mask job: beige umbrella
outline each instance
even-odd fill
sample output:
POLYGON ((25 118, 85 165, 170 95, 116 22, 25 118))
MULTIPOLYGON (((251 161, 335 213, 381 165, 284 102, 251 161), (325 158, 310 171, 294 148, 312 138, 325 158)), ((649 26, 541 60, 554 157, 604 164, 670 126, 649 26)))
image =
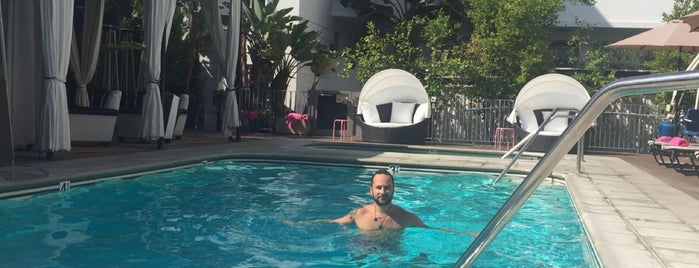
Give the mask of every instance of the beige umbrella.
POLYGON ((682 17, 681 18, 682 21, 687 24, 690 25, 690 30, 693 31, 697 31, 699 28, 699 11, 695 11, 682 17))
POLYGON ((609 45, 609 47, 624 48, 630 48, 650 50, 668 50, 691 51, 699 50, 699 32, 690 32, 690 25, 680 20, 674 20, 660 26, 622 40, 609 45))
MULTIPOLYGON (((649 50, 666 50, 691 51, 696 51, 699 47, 699 32, 691 32, 689 24, 685 23, 681 20, 673 20, 660 26, 630 37, 609 45, 609 47, 622 48, 631 48, 649 50)), ((677 94, 676 90, 673 94, 671 102, 667 110, 670 116, 675 117, 676 99, 677 94)), ((690 64, 686 70, 692 70, 696 67, 699 56, 698 54, 694 61, 690 64)), ((681 70, 682 66, 681 55, 678 59, 678 70, 681 70)))
MULTIPOLYGON (((695 32, 699 30, 699 11, 695 11, 682 17, 681 18, 682 21, 690 26, 690 31, 695 32)), ((696 96, 694 108, 696 109, 699 108, 699 91, 696 96)))

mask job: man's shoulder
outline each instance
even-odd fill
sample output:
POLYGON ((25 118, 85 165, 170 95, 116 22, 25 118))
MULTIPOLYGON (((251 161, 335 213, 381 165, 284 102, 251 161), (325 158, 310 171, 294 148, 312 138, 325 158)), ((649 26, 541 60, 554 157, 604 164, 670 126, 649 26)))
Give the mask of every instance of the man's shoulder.
POLYGON ((355 210, 357 214, 361 214, 368 213, 370 211, 371 205, 366 205, 359 208, 356 208, 355 210))

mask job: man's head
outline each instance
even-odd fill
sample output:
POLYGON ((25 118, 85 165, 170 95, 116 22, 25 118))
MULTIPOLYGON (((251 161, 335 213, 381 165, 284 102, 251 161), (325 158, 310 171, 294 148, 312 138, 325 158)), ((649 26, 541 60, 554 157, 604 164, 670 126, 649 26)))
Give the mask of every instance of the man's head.
POLYGON ((391 204, 393 196, 394 190, 394 179, 391 173, 384 169, 380 169, 373 174, 370 187, 370 192, 376 204, 381 206, 391 204))

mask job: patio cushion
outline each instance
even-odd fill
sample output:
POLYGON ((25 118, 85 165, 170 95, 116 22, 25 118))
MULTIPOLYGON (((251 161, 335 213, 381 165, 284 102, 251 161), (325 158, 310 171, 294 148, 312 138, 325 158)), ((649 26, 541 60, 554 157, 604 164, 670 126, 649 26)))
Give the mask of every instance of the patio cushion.
POLYGON ((410 103, 394 102, 392 104, 390 123, 405 124, 409 124, 413 123, 413 116, 415 109, 415 103, 409 102, 410 103))
POLYGON ((380 122, 389 122, 391 121, 392 107, 392 103, 385 103, 376 106, 380 120, 380 122))
POLYGON ((380 122, 379 112, 377 111, 377 107, 368 103, 361 103, 360 106, 361 111, 365 122, 370 123, 376 123, 380 122))
MULTIPOLYGON (((545 126, 543 130, 546 131, 557 132, 562 133, 567 127, 569 122, 567 117, 558 117, 553 119, 545 126)), ((544 120, 550 116, 551 116, 552 112, 553 111, 542 111, 542 116, 543 120, 544 120)), ((569 112, 565 111, 559 111, 555 113, 560 116, 567 116, 569 112)))
POLYGON ((532 132, 536 130, 538 126, 537 121, 537 117, 536 119, 535 114, 532 110, 523 109, 518 111, 518 116, 517 114, 518 122, 519 124, 522 129, 528 132, 532 132))
POLYGON ((428 108, 428 103, 423 103, 418 105, 413 116, 413 122, 411 123, 418 123, 426 119, 427 118, 428 108))
POLYGON ((366 124, 374 127, 385 128, 395 128, 409 126, 413 124, 409 124, 393 123, 388 122, 382 123, 384 122, 380 122, 376 123, 366 123, 366 124))

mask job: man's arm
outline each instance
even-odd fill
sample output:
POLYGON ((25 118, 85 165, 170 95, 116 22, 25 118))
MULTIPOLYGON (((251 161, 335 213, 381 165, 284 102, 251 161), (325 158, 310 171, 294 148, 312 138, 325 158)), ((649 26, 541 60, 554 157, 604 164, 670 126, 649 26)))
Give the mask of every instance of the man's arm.
POLYGON ((330 221, 340 224, 350 224, 355 222, 355 216, 357 212, 357 209, 353 209, 347 214, 342 217, 332 220, 330 221))
POLYGON ((317 222, 326 222, 330 223, 331 222, 341 224, 349 224, 354 222, 355 215, 356 213, 356 209, 354 209, 347 214, 342 217, 335 219, 322 219, 308 220, 295 222, 291 221, 285 221, 285 224, 289 225, 296 224, 316 223, 317 222))
POLYGON ((418 216, 412 213, 410 213, 410 226, 412 227, 416 227, 431 228, 425 224, 418 216))
POLYGON ((471 236, 475 237, 479 234, 476 232, 465 232, 449 229, 451 228, 441 228, 431 227, 427 225, 416 215, 411 213, 411 226, 414 227, 421 227, 426 228, 435 229, 447 232, 458 233, 471 235, 471 236))

